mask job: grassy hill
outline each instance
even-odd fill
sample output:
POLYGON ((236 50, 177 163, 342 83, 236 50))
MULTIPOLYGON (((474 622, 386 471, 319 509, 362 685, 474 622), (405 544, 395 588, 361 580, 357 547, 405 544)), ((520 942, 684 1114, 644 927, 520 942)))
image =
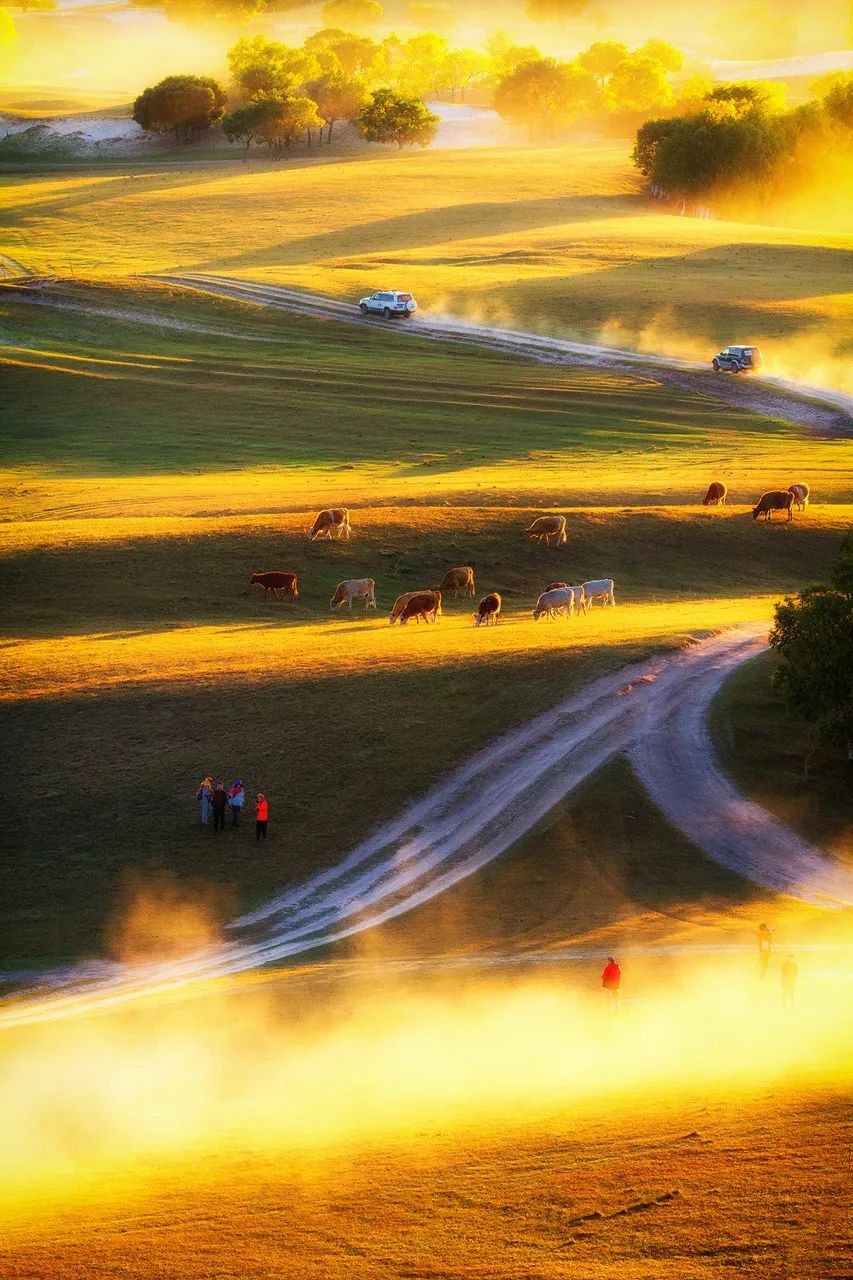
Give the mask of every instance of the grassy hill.
POLYGON ((170 163, 155 167, 13 176, 0 194, 0 225, 8 253, 41 272, 106 276, 175 269, 206 271, 284 283, 354 299, 377 287, 411 287, 425 308, 488 321, 643 347, 706 360, 725 342, 756 341, 767 347, 771 371, 810 381, 822 376, 838 385, 850 363, 853 236, 678 217, 643 195, 624 142, 550 147, 386 153, 344 161, 324 157, 285 164, 254 159, 214 165, 170 163))
POLYGON ((548 366, 264 312, 260 308, 149 286, 104 285, 50 295, 55 307, 31 305, 13 289, 0 294, 1 361, 16 410, 4 423, 6 523, 0 526, 6 638, 2 692, 21 767, 4 913, 4 962, 29 964, 101 947, 128 875, 170 872, 215 887, 224 912, 340 858, 353 842, 493 735, 543 709, 590 677, 725 623, 769 617, 775 595, 827 571, 846 520, 844 457, 836 442, 808 440, 783 423, 720 407, 653 382, 548 366), (401 591, 436 584, 446 567, 473 563, 480 588, 504 593, 505 621, 489 633, 472 627, 469 601, 450 602, 438 627, 389 628, 384 611, 401 591), (273 839, 259 860, 249 829, 216 846, 195 822, 194 789, 207 771, 244 778, 273 800, 273 839), (553 579, 579 580, 604 574, 615 577, 619 607, 573 623, 534 624, 529 613, 539 591, 553 579), (790 526, 757 527, 742 504, 768 484, 796 476, 811 480, 816 502, 790 526), (340 579, 367 575, 377 579, 378 616, 330 617, 327 602, 340 579), (355 536, 350 544, 308 544, 306 533, 317 506, 349 504, 355 536), (252 570, 284 567, 300 574, 301 596, 294 606, 264 601, 248 585, 252 570), (568 511, 569 545, 548 551, 525 542, 522 531, 543 508, 568 511), (713 511, 698 504, 711 473, 730 481, 733 506, 713 511))

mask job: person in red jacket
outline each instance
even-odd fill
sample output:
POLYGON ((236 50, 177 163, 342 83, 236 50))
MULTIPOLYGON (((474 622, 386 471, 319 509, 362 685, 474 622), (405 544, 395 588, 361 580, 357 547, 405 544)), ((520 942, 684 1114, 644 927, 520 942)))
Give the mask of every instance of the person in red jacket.
POLYGON ((263 793, 259 793, 256 802, 256 842, 267 839, 268 809, 268 803, 266 798, 263 793))
POLYGON ((615 957, 609 955, 607 963, 601 975, 602 988, 609 993, 611 1004, 614 1009, 618 1007, 620 998, 621 980, 621 969, 615 957))

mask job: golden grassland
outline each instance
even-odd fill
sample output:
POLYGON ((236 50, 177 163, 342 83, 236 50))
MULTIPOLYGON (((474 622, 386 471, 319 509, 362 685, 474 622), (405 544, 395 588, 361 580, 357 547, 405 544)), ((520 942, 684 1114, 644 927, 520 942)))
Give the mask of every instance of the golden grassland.
POLYGON ((451 1280, 536 1276, 712 1277, 724 1266, 767 1276, 839 1277, 846 1263, 843 1144, 846 1102, 837 1079, 850 1061, 850 1035, 837 1014, 837 962, 830 955, 802 954, 798 1006, 782 1012, 777 970, 760 983, 752 955, 735 951, 702 959, 625 956, 626 996, 616 1018, 596 998, 598 959, 502 974, 473 967, 415 975, 370 962, 331 974, 308 968, 272 979, 239 979, 118 1013, 4 1031, 2 1060, 4 1147, 0 1260, 9 1280, 78 1276, 263 1277, 283 1271, 313 1277, 441 1276, 451 1280))
POLYGON ((10 177, 0 195, 0 216, 7 252, 36 272, 108 277, 155 271, 204 271, 283 283, 354 300, 377 287, 410 287, 428 310, 654 349, 705 360, 724 341, 758 341, 767 345, 771 371, 809 381, 841 379, 851 340, 852 236, 808 230, 810 219, 796 229, 679 217, 647 200, 628 157, 628 143, 590 143, 557 147, 435 151, 342 161, 320 158, 283 165, 253 159, 234 163, 31 174, 10 177))

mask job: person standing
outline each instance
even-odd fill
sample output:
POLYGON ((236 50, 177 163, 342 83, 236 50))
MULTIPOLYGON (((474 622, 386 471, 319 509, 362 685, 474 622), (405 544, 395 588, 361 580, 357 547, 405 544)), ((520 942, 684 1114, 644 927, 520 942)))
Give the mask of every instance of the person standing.
POLYGON ((200 802, 200 820, 202 824, 208 824, 210 816, 210 804, 212 796, 212 778, 208 776, 203 779, 197 792, 197 798, 200 802))
POLYGON ((609 956, 605 967, 601 975, 602 988, 609 994, 611 1009, 614 1013, 619 1008, 621 987, 621 969, 615 957, 609 956))
POLYGON ((266 841, 267 837, 268 815, 268 803, 264 793, 258 793, 255 807, 256 817, 256 842, 262 841, 266 841))
POLYGON ((757 941, 759 956, 759 974, 762 979, 766 978, 773 953, 773 932, 766 923, 761 923, 757 932, 757 941))
POLYGON ((232 812, 232 826, 239 826, 242 810, 245 800, 245 791, 243 783, 240 779, 236 779, 230 788, 228 794, 232 812))
POLYGON ((788 957, 781 966, 781 977, 783 1010, 794 1011, 794 1001, 798 972, 798 966, 792 957, 788 957))
POLYGON ((213 811, 214 825, 214 832, 223 832, 225 825, 225 814, 228 802, 228 796, 225 790, 223 782, 217 782, 212 796, 211 803, 213 811))

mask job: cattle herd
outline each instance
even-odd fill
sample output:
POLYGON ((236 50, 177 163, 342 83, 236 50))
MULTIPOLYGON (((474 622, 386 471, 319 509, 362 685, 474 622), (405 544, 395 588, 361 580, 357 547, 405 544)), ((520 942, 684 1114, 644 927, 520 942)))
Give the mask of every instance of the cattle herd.
MULTIPOLYGON (((756 520, 763 515, 765 522, 769 521, 773 511, 777 510, 786 512, 788 521, 793 518, 793 509, 804 511, 808 504, 810 495, 810 488, 808 483, 793 483, 785 490, 771 490, 762 494, 752 512, 752 518, 756 520)), ((703 505, 725 505, 728 493, 726 484, 718 481, 710 483, 703 501, 703 505)))
MULTIPOLYGON (((473 597, 476 591, 474 571, 469 565, 448 570, 437 587, 406 592, 395 600, 389 615, 389 623, 406 625, 409 621, 435 623, 442 612, 442 599, 448 595, 473 597)), ((596 602, 615 607, 614 581, 608 578, 571 585, 561 581, 551 583, 538 598, 533 609, 533 619, 553 620, 558 616, 571 617, 587 613, 596 602)), ((754 520, 763 515, 766 523, 774 510, 785 511, 791 521, 794 509, 806 510, 811 490, 807 483, 796 483, 786 489, 764 492, 751 512, 754 520)), ((338 612, 346 605, 351 612, 354 599, 363 601, 365 609, 376 608, 375 579, 347 579, 338 584, 330 601, 330 611, 338 612)), ((348 509, 335 508, 319 512, 309 533, 309 540, 350 540, 351 532, 348 509)), ((294 600, 299 596, 298 578, 295 573, 283 571, 253 572, 249 583, 263 587, 265 599, 272 592, 276 599, 294 600)), ((567 543, 566 516, 559 514, 538 517, 523 533, 528 541, 560 546, 567 543)), ((492 591, 482 598, 473 617, 476 625, 496 625, 500 617, 503 600, 498 592, 492 591)), ((708 486, 702 505, 725 505, 728 494, 726 483, 715 481, 708 486)))

